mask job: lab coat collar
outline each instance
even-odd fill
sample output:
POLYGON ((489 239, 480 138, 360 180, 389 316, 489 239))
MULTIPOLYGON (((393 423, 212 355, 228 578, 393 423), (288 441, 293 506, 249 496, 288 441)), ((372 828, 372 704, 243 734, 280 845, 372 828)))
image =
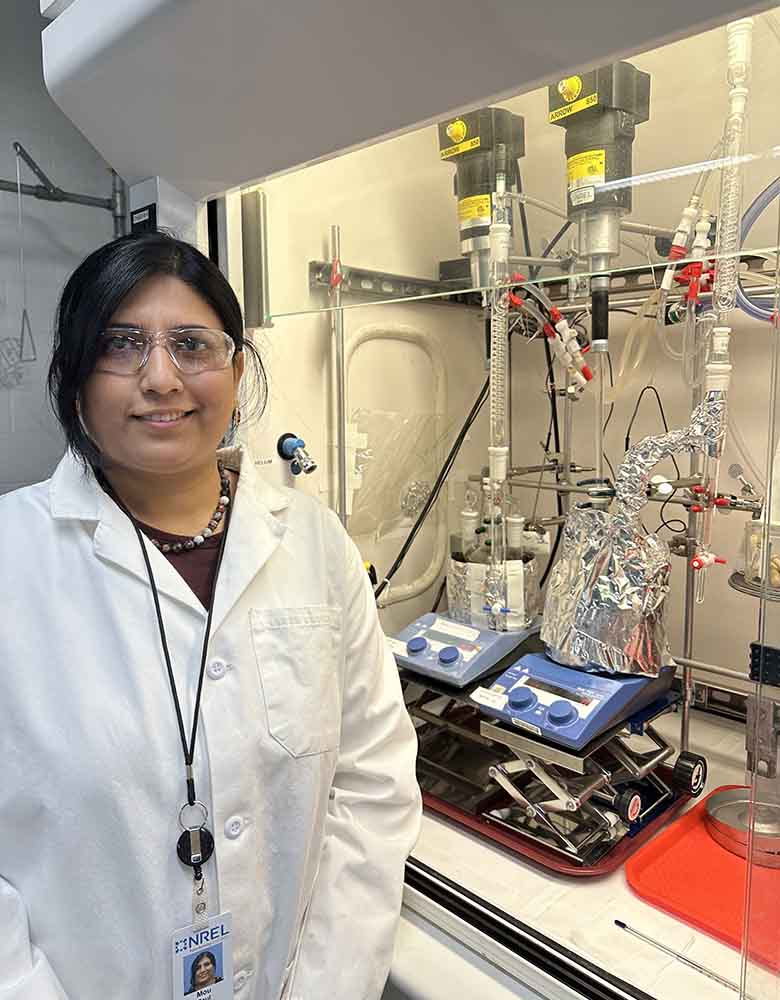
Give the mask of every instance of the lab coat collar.
MULTIPOLYGON (((227 467, 239 472, 238 488, 233 501, 228 539, 214 604, 212 632, 216 631, 240 596, 280 543, 287 526, 274 515, 289 506, 288 494, 264 481, 257 473, 251 455, 245 447, 222 449, 218 454, 227 467)), ((68 452, 61 460, 50 482, 49 493, 51 515, 56 519, 74 519, 95 523, 93 546, 97 557, 117 565, 147 582, 147 572, 134 529, 124 514, 99 485, 91 469, 85 471, 73 453, 68 452)), ((205 618, 205 611, 181 576, 155 547, 148 543, 147 548, 158 591, 187 606, 205 618)))

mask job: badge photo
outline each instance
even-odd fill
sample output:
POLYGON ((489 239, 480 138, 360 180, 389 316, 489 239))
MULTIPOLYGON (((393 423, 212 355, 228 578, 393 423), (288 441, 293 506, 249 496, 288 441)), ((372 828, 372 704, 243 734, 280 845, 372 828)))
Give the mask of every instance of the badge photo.
POLYGON ((233 975, 231 925, 231 914, 225 913, 211 919, 205 925, 185 927, 174 934, 172 945, 173 969, 173 986, 172 995, 175 1000, 181 1000, 185 997, 195 1000, 227 1000, 233 996, 233 975))

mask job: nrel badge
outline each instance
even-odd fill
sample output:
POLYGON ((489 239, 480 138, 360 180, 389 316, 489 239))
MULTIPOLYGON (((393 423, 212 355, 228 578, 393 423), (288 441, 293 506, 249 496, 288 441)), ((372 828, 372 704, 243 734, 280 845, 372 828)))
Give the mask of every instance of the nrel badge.
POLYGON ((229 1000, 233 995, 233 970, 231 930, 232 926, 232 914, 225 912, 200 925, 182 928, 173 935, 172 944, 173 973, 172 994, 173 1000, 181 1000, 184 996, 193 1000, 229 1000))

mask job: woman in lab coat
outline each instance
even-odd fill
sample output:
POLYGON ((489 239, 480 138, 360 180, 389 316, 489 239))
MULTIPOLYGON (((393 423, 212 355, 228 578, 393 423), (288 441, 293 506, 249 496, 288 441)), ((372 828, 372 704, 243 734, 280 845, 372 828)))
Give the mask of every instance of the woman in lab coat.
POLYGON ((60 300, 49 386, 69 447, 51 479, 0 498, 0 541, 4 570, 0 711, 0 1000, 169 1000, 187 988, 170 973, 188 939, 174 932, 225 933, 225 983, 211 988, 247 1000, 371 1000, 380 996, 390 963, 406 858, 418 833, 420 802, 413 769, 416 743, 359 554, 332 512, 303 494, 265 484, 245 448, 217 449, 236 412, 248 345, 236 297, 217 268, 193 248, 163 233, 126 236, 94 252, 71 277, 60 300), (201 683, 197 730, 191 731, 201 683))

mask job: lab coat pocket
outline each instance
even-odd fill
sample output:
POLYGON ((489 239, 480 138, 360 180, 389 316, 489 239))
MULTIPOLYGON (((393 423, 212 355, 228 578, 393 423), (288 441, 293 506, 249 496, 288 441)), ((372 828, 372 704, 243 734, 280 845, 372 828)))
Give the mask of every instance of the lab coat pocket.
POLYGON ((291 608, 255 609, 250 610, 251 635, 266 707, 269 732, 293 757, 301 757, 338 749, 340 733, 341 695, 338 664, 341 653, 341 616, 338 608, 324 606, 304 606, 291 608))

